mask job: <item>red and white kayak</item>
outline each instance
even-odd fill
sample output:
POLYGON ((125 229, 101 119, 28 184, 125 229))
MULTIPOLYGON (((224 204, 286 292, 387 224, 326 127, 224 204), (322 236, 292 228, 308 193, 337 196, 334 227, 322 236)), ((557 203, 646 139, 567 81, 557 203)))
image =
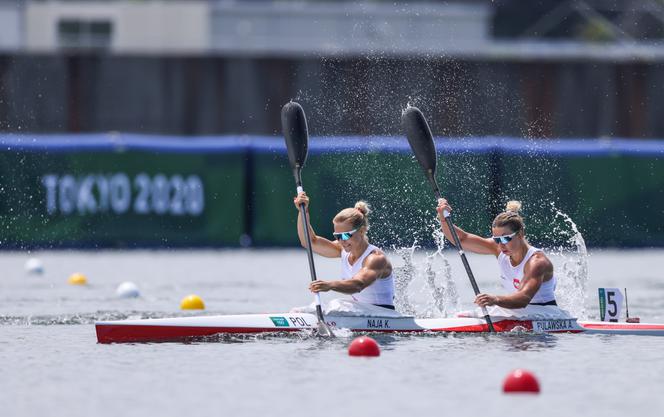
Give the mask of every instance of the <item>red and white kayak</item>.
MULTIPOLYGON (((96 322, 96 329, 98 343, 153 342, 178 341, 212 336, 222 334, 251 334, 273 332, 290 332, 316 329, 317 319, 315 315, 306 313, 278 313, 272 314, 226 315, 96 322)), ((333 328, 362 332, 388 332, 471 333, 488 332, 488 326, 482 318, 417 318, 406 316, 394 317, 340 316, 326 315, 326 322, 333 328)), ((524 331, 538 333, 580 333, 603 334, 653 335, 664 336, 664 324, 582 321, 571 318, 561 319, 536 319, 530 320, 503 318, 495 318, 493 322, 496 332, 524 331)))

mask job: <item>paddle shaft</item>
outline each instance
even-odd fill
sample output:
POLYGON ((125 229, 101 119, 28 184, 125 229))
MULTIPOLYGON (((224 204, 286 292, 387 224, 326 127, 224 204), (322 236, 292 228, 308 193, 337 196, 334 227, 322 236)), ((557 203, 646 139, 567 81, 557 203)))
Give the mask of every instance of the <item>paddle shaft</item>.
POLYGON ((627 290, 628 289, 624 288, 625 295, 625 299, 626 315, 626 319, 629 319, 628 299, 627 298, 627 290))
MULTIPOLYGON (((480 291, 471 269, 457 233, 451 218, 451 214, 446 210, 444 210, 443 215, 446 223, 452 235, 454 242, 470 281, 472 287, 476 296, 480 294, 480 291)), ((436 182, 433 173, 429 172, 427 176, 432 186, 435 196, 437 200, 442 199, 442 195, 436 182)), ((481 308, 490 331, 495 332, 494 326, 485 306, 481 307, 481 308)))
MULTIPOLYGON (((311 245, 311 238, 309 232, 309 223, 306 209, 304 204, 300 204, 299 209, 303 224, 303 228, 306 242, 306 246, 310 271, 311 281, 313 282, 317 280, 317 278, 314 263, 313 253, 311 245)), ((324 323, 324 319, 322 311, 320 295, 319 293, 315 293, 316 310, 319 321, 324 323)), ((297 193, 305 192, 304 191, 300 180, 297 185, 297 193)))
MULTIPOLYGON (((291 101, 282 107, 281 116, 282 128, 286 145, 289 162, 294 176, 298 195, 303 192, 301 171, 307 159, 308 145, 308 131, 306 117, 302 108, 298 103, 291 101)), ((311 244, 311 237, 309 231, 309 224, 305 207, 303 203, 299 206, 300 216, 303 222, 310 273, 312 282, 317 281, 311 244)), ((321 305, 320 295, 315 293, 316 310, 318 321, 318 336, 335 337, 333 332, 325 322, 321 305)))

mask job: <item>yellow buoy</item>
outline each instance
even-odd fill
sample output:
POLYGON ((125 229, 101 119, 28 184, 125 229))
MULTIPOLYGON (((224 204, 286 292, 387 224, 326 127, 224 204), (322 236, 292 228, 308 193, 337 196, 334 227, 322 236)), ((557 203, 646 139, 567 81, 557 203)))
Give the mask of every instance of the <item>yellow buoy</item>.
POLYGON ((191 294, 182 299, 180 306, 181 310, 204 310, 205 306, 203 301, 198 295, 191 294))
POLYGON ((68 284, 73 285, 85 285, 87 284, 87 280, 86 276, 80 273, 73 273, 68 279, 68 284))

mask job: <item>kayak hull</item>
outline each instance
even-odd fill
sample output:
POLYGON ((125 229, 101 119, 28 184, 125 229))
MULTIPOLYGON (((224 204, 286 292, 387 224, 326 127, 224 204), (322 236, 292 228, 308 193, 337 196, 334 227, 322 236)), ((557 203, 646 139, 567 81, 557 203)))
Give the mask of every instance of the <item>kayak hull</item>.
MULTIPOLYGON (((223 334, 251 334, 275 332, 292 332, 316 329, 317 319, 315 315, 304 313, 279 313, 277 314, 261 314, 206 316, 97 322, 95 325, 98 343, 133 343, 178 341, 208 337, 223 334)), ((340 316, 328 315, 325 320, 332 328, 345 329, 360 332, 418 332, 441 333, 488 333, 488 326, 482 318, 437 318, 340 316)), ((522 331, 540 333, 580 333, 605 334, 659 335, 664 335, 664 324, 595 322, 572 319, 520 320, 495 318, 493 323, 497 332, 522 331)))

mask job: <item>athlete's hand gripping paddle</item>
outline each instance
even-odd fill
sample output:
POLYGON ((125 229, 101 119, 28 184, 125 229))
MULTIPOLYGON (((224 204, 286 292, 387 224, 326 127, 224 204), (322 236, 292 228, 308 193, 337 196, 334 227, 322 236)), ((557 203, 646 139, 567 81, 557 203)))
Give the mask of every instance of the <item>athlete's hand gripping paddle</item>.
MULTIPOLYGON (((417 107, 408 107, 401 116, 402 127, 406 134, 409 143, 416 157, 433 189, 436 199, 441 199, 442 196, 436 181, 435 177, 437 161, 437 156, 434 141, 428 124, 422 112, 417 107)), ((460 242, 459 238, 455 229, 449 212, 446 209, 443 213, 446 223, 451 232, 454 242, 466 271, 476 296, 481 293, 480 291, 460 242)), ((491 332, 496 332, 486 307, 482 307, 482 311, 485 319, 491 332)))
MULTIPOLYGON (((288 156, 295 180, 298 194, 304 191, 302 185, 301 171, 306 161, 308 150, 308 132, 306 118, 303 108, 297 103, 291 101, 283 106, 281 114, 282 129, 287 148, 288 156)), ((317 281, 311 244, 311 238, 309 234, 309 223, 307 214, 304 204, 301 204, 299 208, 303 222, 303 226, 306 243, 311 279, 313 281, 317 281)), ((318 321, 317 329, 320 336, 329 337, 335 337, 334 334, 325 322, 322 311, 320 297, 319 293, 315 293, 316 310, 318 321)))

